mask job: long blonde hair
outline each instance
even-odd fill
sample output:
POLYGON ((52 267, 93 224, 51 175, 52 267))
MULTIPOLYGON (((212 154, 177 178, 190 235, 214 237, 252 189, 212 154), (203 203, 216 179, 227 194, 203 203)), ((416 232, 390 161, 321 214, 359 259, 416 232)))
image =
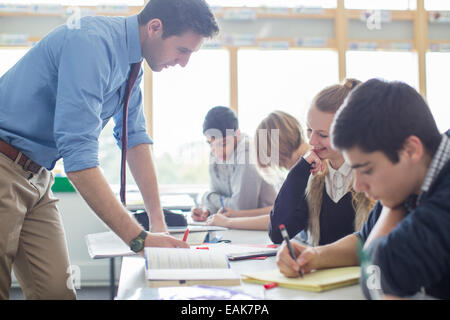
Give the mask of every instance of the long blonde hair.
MULTIPOLYGON (((314 176, 310 175, 305 193, 309 211, 308 227, 309 243, 314 246, 318 246, 320 239, 320 216, 322 201, 323 190, 325 187, 325 177, 328 173, 329 160, 324 160, 325 171, 314 176)), ((330 113, 336 113, 348 95, 361 81, 354 79, 347 79, 341 84, 337 84, 327 87, 319 92, 313 99, 311 106, 323 112, 330 113)), ((367 198, 364 193, 358 193, 353 190, 351 182, 348 190, 352 195, 352 206, 355 212, 354 229, 355 231, 359 230, 366 221, 371 210, 375 202, 367 198)))

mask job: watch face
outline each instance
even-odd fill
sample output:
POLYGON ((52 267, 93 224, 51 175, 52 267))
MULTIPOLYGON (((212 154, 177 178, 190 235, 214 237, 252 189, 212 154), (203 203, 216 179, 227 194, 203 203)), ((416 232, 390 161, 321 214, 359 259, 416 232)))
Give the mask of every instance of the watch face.
POLYGON ((135 239, 133 239, 130 244, 131 250, 135 252, 138 252, 142 250, 144 246, 144 240, 139 238, 135 239))

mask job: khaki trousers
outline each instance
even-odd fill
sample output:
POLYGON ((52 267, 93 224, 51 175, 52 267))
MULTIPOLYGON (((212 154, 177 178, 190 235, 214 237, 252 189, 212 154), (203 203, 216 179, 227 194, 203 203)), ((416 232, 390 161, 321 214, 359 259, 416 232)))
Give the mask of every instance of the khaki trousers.
POLYGON ((58 200, 54 198, 51 189, 53 174, 43 167, 37 175, 27 171, 0 152, 0 299, 9 299, 12 267, 26 299, 76 299, 76 294, 72 285, 68 252, 63 227, 56 204, 58 200))

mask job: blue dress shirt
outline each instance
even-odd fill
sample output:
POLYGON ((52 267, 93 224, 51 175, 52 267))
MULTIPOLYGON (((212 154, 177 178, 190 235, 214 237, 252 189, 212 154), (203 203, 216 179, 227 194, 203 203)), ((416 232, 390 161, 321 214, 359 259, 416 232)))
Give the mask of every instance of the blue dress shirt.
MULTIPOLYGON (((65 172, 77 171, 98 166, 98 138, 102 129, 113 116, 115 123, 114 134, 120 149, 122 126, 122 103, 129 70, 131 64, 142 60, 137 16, 123 17, 98 17, 82 17, 79 29, 71 29, 64 25, 58 27, 49 33, 6 73, 0 79, 0 138, 21 151, 35 162, 51 170, 59 158, 63 157, 65 172)), ((153 143, 147 133, 142 106, 142 94, 139 86, 142 76, 142 69, 131 94, 128 113, 128 148, 143 143, 153 143)))

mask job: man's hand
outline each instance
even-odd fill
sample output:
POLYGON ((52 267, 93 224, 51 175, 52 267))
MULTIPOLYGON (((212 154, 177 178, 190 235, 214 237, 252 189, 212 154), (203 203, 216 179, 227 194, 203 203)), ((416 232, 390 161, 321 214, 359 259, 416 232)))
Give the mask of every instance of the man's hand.
POLYGON ((144 243, 145 247, 158 247, 179 248, 189 248, 189 245, 185 242, 177 239, 169 235, 160 233, 149 233, 145 239, 144 243))
POLYGON ((193 208, 191 211, 191 216, 194 221, 198 221, 201 222, 206 221, 206 220, 210 214, 211 213, 207 210, 203 210, 202 208, 193 208))
POLYGON ((150 232, 155 233, 164 233, 168 234, 168 230, 164 219, 160 219, 159 217, 163 217, 164 216, 162 212, 161 214, 155 215, 154 216, 153 220, 150 220, 150 214, 149 217, 149 221, 151 221, 150 226, 150 232))
POLYGON ((287 277, 299 277, 299 270, 300 268, 303 274, 311 272, 313 270, 318 268, 319 252, 313 247, 305 246, 295 241, 290 241, 293 249, 297 257, 297 260, 292 259, 288 248, 285 241, 281 246, 277 253, 277 265, 281 273, 287 277))

